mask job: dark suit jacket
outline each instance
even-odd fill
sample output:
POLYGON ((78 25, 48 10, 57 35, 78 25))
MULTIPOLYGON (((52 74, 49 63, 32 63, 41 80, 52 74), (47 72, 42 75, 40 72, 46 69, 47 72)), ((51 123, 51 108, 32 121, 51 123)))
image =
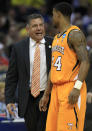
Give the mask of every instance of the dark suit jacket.
MULTIPOLYGON (((13 46, 13 47, 10 59, 9 66, 6 76, 5 93, 5 98, 6 104, 11 103, 15 103, 15 94, 14 96, 17 86, 18 88, 18 110, 19 108, 18 112, 20 117, 24 117, 24 116, 26 109, 28 101, 29 93, 30 87, 29 89, 30 72, 29 54, 29 38, 25 38, 27 39, 21 41, 13 46)), ((50 37, 45 36, 47 37, 45 37, 46 43, 45 42, 46 56, 47 70, 47 74, 49 73, 51 64, 51 49, 50 45, 52 44, 52 40, 54 40, 50 37)))

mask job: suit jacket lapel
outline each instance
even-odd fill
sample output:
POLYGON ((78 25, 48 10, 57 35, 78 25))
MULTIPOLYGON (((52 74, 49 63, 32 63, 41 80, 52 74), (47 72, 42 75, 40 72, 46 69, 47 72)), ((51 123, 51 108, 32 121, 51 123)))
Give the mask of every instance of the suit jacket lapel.
POLYGON ((45 39, 46 40, 45 45, 46 58, 47 71, 47 75, 49 73, 49 69, 51 64, 51 56, 50 58, 51 52, 51 45, 49 45, 47 40, 45 39))
POLYGON ((24 55, 25 63, 28 75, 30 76, 30 67, 29 54, 29 39, 28 37, 25 41, 24 46, 24 55))

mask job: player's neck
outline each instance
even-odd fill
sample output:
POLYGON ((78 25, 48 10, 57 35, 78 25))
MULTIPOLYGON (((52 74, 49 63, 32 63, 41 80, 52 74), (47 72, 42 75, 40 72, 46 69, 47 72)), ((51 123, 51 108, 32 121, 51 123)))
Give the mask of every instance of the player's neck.
POLYGON ((59 28, 60 29, 60 33, 67 31, 72 25, 71 26, 70 22, 67 22, 63 23, 61 26, 61 23, 59 28), (63 25, 63 26, 62 27, 62 25, 63 25))

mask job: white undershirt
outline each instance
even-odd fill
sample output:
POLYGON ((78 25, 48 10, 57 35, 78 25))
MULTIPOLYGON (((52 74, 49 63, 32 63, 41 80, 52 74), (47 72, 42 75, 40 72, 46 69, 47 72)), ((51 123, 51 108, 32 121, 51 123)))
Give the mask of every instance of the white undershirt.
MULTIPOLYGON (((39 45, 40 49, 40 91, 46 90, 45 89, 47 86, 47 72, 46 59, 45 44, 45 39, 44 38, 39 42, 42 44, 39 45)), ((29 51, 30 65, 30 84, 31 86, 32 76, 32 71, 33 67, 34 55, 35 51, 36 41, 35 41, 31 38, 30 37, 29 51)))

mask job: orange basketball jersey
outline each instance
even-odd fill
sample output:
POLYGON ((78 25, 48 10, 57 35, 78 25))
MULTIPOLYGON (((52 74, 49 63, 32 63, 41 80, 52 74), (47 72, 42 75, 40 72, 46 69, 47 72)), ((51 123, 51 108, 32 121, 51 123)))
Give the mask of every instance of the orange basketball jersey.
POLYGON ((57 34, 59 35, 56 35, 53 41, 52 46, 52 58, 51 73, 51 79, 52 83, 57 84, 62 84, 66 82, 73 81, 77 79, 79 69, 80 65, 78 61, 77 56, 73 49, 69 48, 68 42, 67 39, 68 41, 68 36, 70 31, 75 29, 80 30, 77 26, 71 26, 66 32, 61 35, 57 34))

